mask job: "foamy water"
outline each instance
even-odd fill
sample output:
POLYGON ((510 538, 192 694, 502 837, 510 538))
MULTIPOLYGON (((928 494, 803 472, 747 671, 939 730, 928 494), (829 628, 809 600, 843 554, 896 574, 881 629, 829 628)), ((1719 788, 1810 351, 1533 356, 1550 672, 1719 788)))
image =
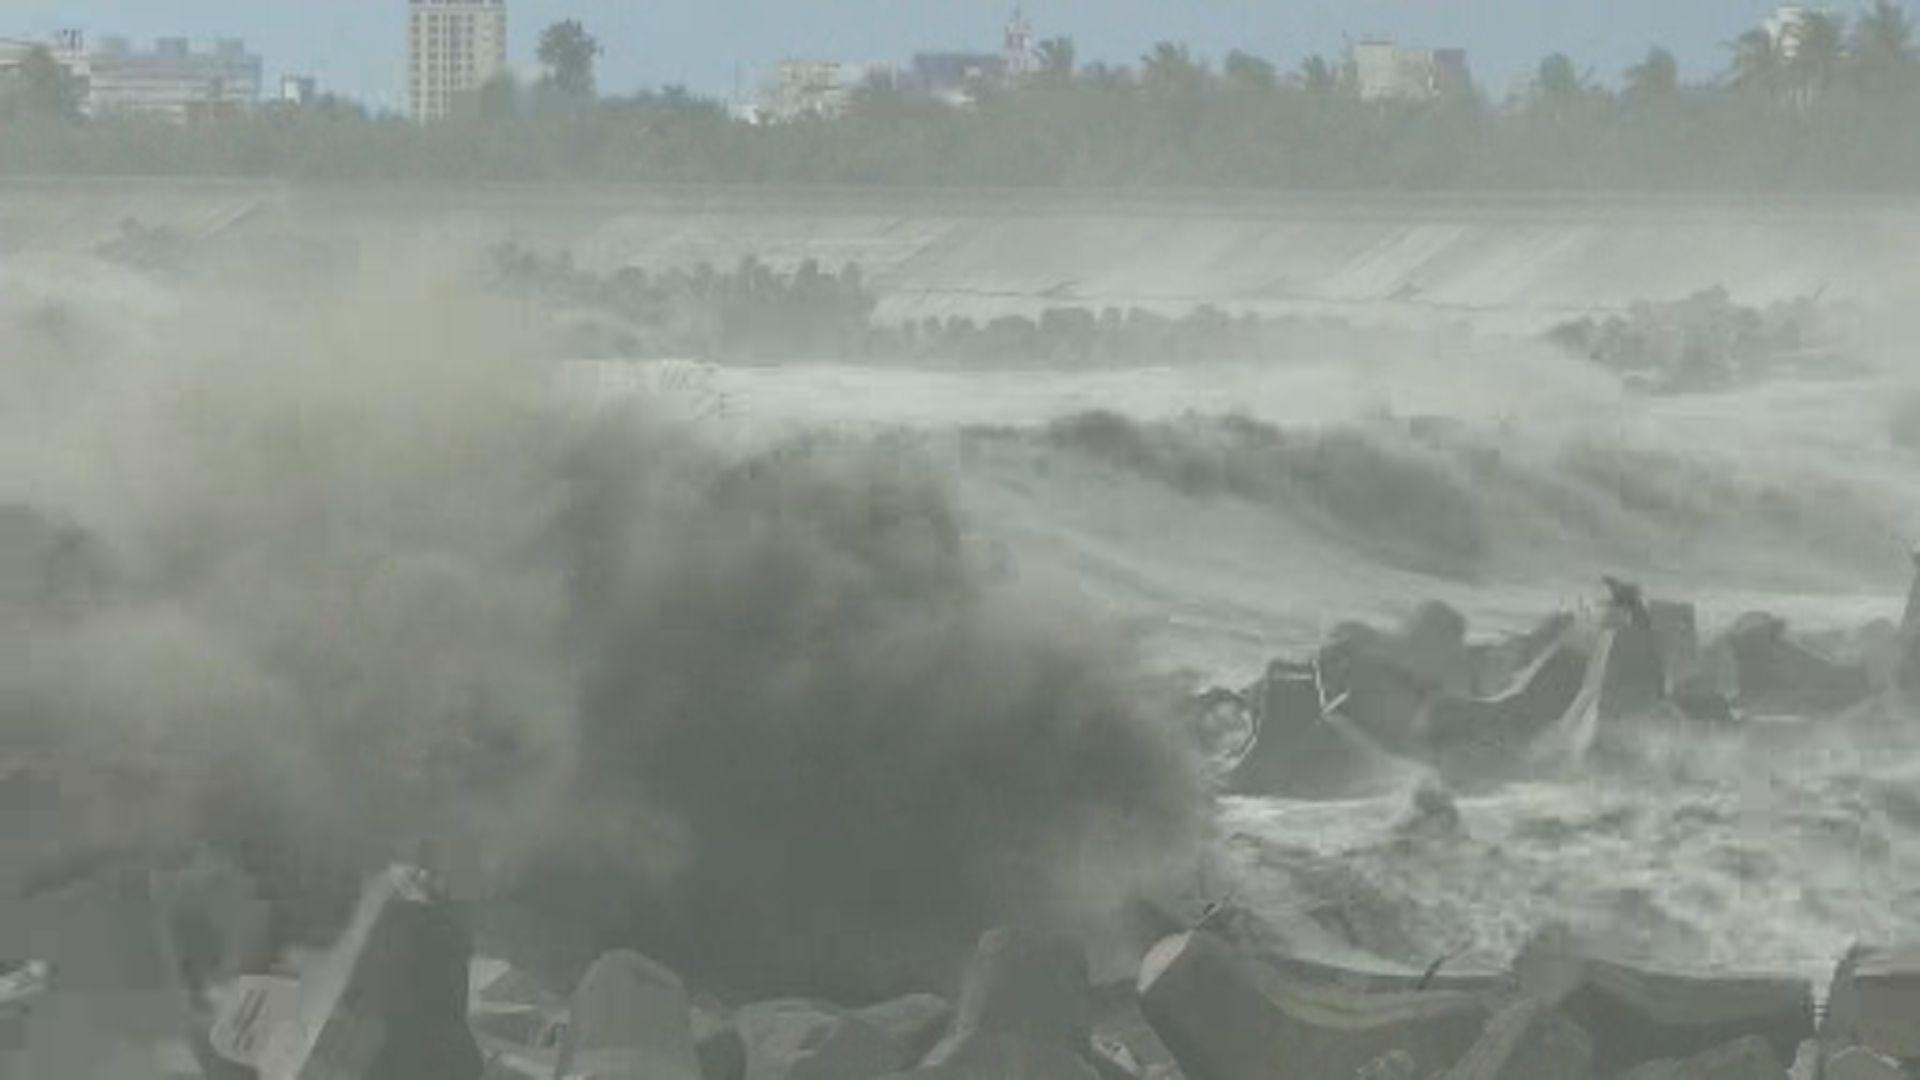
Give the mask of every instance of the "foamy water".
MULTIPOLYGON (((1624 571, 1662 595, 1698 602, 1709 629, 1748 609, 1771 609, 1814 629, 1898 618, 1906 587, 1903 546, 1920 532, 1915 463, 1885 442, 1883 408, 1899 380, 1779 385, 1731 395, 1660 400, 1626 398, 1608 379, 1523 342, 1368 338, 1380 351, 1352 350, 1359 340, 1328 333, 1283 365, 1096 372, 934 372, 837 365, 723 368, 691 362, 571 364, 563 382, 588 396, 644 393, 700 423, 716 440, 751 444, 822 429, 918 458, 948 477, 967 512, 965 526, 1006 572, 1069 585, 1133 627, 1149 662, 1206 680, 1248 681, 1271 656, 1302 653, 1343 619, 1395 620, 1424 599, 1444 599, 1467 613, 1480 634, 1520 628, 1551 611, 1590 603, 1599 572, 1624 571), (1050 442, 1039 433, 1056 418, 1103 409, 1206 443, 1210 418, 1239 414, 1291 429, 1340 429, 1426 415, 1461 421, 1466 441, 1502 455, 1501 486, 1474 489, 1491 545, 1469 575, 1437 576, 1363 544, 1352 523, 1226 494, 1191 494, 1050 442), (1600 481, 1566 473, 1560 450, 1583 443, 1645 452, 1648 470, 1685 462, 1709 485, 1787 493, 1719 518, 1610 507, 1600 481), (1586 521, 1557 516, 1567 505, 1599 507, 1586 521)), ((1498 964, 1536 927, 1561 920, 1670 966, 1789 970, 1821 978, 1851 940, 1920 937, 1920 755, 1909 744, 1865 744, 1839 730, 1774 739, 1650 738, 1626 760, 1458 798, 1459 830, 1405 829, 1416 774, 1386 793, 1334 804, 1233 798, 1220 805, 1222 892, 1256 910, 1351 904, 1361 946, 1409 966, 1443 954, 1498 964)), ((134 324, 166 303, 148 284, 117 273, 101 278, 93 298, 134 324)), ((1450 469, 1449 446, 1411 450, 1387 439, 1391 451, 1433 455, 1450 469)), ((59 289, 89 290, 79 269, 59 289)))
MULTIPOLYGON (((1520 346, 1482 349, 1505 378, 1467 390, 1434 369, 1434 355, 1344 365, 1333 357, 1285 368, 966 375, 836 367, 730 371, 685 364, 598 372, 705 404, 721 425, 766 436, 820 428, 882 436, 951 475, 977 531, 1020 572, 1068 580, 1136 625, 1154 663, 1208 678, 1246 681, 1269 656, 1301 654, 1342 619, 1396 620, 1425 598, 1441 598, 1469 613, 1479 634, 1516 629, 1548 612, 1591 604, 1599 573, 1625 571, 1663 594, 1698 603, 1707 631, 1748 610, 1773 610, 1812 630, 1899 619, 1905 594, 1903 546, 1920 520, 1910 461, 1885 442, 1886 383, 1787 383, 1729 395, 1653 400, 1627 398, 1573 364, 1550 365, 1520 346), (1193 414, 1254 416, 1287 427, 1364 423, 1383 414, 1456 416, 1482 438, 1523 458, 1549 443, 1620 445, 1694 467, 1715 483, 1750 484, 1805 500, 1778 508, 1778 528, 1621 517, 1613 546, 1548 520, 1495 520, 1496 550, 1474 580, 1447 580, 1378 561, 1282 509, 1219 496, 1196 498, 1021 434, 1090 408, 1154 423, 1193 414), (1847 526, 1869 533, 1826 544, 1798 524, 1838 516, 1827 481, 1872 510, 1847 526), (997 438, 957 438, 955 431, 982 424, 1019 429, 997 438)), ((1221 860, 1210 890, 1256 912, 1297 923, 1301 909, 1350 929, 1375 956, 1417 968, 1444 954, 1464 966, 1500 965, 1538 927, 1562 921, 1630 955, 1674 968, 1784 971, 1823 981, 1849 943, 1920 937, 1920 741, 1865 744, 1843 730, 1810 729, 1752 736, 1648 736, 1630 755, 1563 776, 1458 797, 1458 830, 1408 829, 1417 769, 1386 793, 1332 804, 1231 797, 1220 806, 1221 860)), ((1491 505, 1540 516, 1542 507, 1499 498, 1491 505)))

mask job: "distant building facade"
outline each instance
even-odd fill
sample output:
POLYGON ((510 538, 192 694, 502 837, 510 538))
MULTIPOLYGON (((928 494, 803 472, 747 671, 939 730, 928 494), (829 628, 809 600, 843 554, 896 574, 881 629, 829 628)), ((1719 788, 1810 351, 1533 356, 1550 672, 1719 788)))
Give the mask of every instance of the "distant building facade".
POLYGON ((262 61, 238 39, 220 39, 211 50, 196 51, 187 38, 159 38, 150 50, 135 50, 125 38, 104 37, 90 50, 81 35, 71 31, 58 34, 51 52, 81 85, 84 110, 92 115, 137 114, 182 121, 250 109, 259 102, 262 88, 262 61))
POLYGON ((423 124, 447 117, 459 96, 475 91, 491 79, 507 70, 507 11, 505 0, 409 0, 408 47, 408 92, 411 117, 423 124))
POLYGON ((279 100, 284 104, 301 105, 314 101, 318 96, 318 83, 316 77, 288 74, 281 77, 279 100))
POLYGON ((755 99, 734 110, 736 118, 756 123, 784 123, 811 117, 835 117, 844 113, 854 91, 871 79, 887 73, 884 68, 835 60, 789 59, 781 63, 755 99))
POLYGON ((908 76, 916 88, 938 99, 957 105, 970 103, 978 87, 1005 84, 1011 73, 1011 65, 1006 54, 966 52, 930 52, 913 55, 908 76))
POLYGON ((1361 99, 1367 101, 1430 101, 1465 93, 1471 90, 1472 80, 1465 50, 1408 48, 1383 39, 1367 39, 1356 44, 1351 48, 1350 62, 1355 86, 1361 99))

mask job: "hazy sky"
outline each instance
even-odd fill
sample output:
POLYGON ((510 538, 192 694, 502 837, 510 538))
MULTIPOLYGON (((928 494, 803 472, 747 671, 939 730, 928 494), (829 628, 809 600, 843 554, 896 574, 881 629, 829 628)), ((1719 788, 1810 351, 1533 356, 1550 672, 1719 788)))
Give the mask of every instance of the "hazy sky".
MULTIPOLYGON (((1497 94, 1546 53, 1564 51, 1609 80, 1657 41, 1675 50, 1690 76, 1703 77, 1723 66, 1726 42, 1763 19, 1775 0, 1028 0, 1026 8, 1038 36, 1071 35, 1085 58, 1129 63, 1160 39, 1182 41, 1214 59, 1236 46, 1289 65, 1314 52, 1338 54, 1345 37, 1387 33, 1407 43, 1466 46, 1481 82, 1497 94)), ((730 95, 738 76, 750 82, 786 55, 891 62, 923 49, 997 49, 1012 0, 510 0, 513 62, 528 66, 539 28, 558 18, 579 17, 603 42, 602 88, 614 93, 679 82, 705 94, 730 95)), ((158 35, 243 36, 265 57, 270 80, 283 72, 315 73, 326 87, 390 106, 399 103, 405 0, 0 0, 0 36, 42 36, 64 26, 143 39, 158 35)))

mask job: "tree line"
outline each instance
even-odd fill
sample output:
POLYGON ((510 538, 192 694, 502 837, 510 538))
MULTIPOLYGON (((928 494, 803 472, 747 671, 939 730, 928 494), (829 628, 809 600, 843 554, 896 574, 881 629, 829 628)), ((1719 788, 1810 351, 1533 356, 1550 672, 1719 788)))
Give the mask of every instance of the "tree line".
POLYGON ((58 66, 41 57, 0 82, 0 172, 276 176, 312 179, 554 180, 952 186, 1232 187, 1262 189, 1551 189, 1912 191, 1920 187, 1920 70, 1909 15, 1893 0, 1878 0, 1856 19, 1810 12, 1785 36, 1755 28, 1730 44, 1725 69, 1707 80, 1687 82, 1671 52, 1657 48, 1613 81, 1599 79, 1564 54, 1543 59, 1525 89, 1499 101, 1480 89, 1422 100, 1363 100, 1351 65, 1314 56, 1291 70, 1242 51, 1211 64, 1178 44, 1162 44, 1133 65, 1080 64, 1069 38, 1043 43, 1036 72, 1019 80, 973 86, 970 105, 958 108, 906 83, 881 77, 855 89, 840 113, 766 125, 737 121, 723 103, 673 87, 621 96, 601 95, 593 73, 599 45, 577 21, 550 26, 540 43, 544 76, 529 86, 500 78, 467 97, 449 120, 423 127, 336 97, 179 126, 133 116, 84 117, 58 66))

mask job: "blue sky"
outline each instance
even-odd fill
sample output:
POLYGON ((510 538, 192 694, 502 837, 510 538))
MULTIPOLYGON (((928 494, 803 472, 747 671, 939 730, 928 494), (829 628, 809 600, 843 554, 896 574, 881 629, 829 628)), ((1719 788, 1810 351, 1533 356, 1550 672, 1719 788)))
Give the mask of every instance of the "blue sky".
MULTIPOLYGON (((1763 19, 1775 0, 1026 0, 1038 36, 1071 35, 1083 58, 1130 62, 1159 40, 1179 40, 1214 59, 1237 46, 1290 65, 1315 52, 1338 54, 1346 37, 1385 33, 1408 43, 1465 46, 1484 85, 1499 93, 1547 52, 1563 51, 1610 79, 1657 41, 1675 50, 1690 77, 1704 77, 1723 65, 1726 41, 1763 19)), ((707 94, 729 95, 739 72, 749 81, 787 55, 870 61, 898 60, 927 48, 996 48, 1013 0, 510 0, 513 60, 528 67, 538 29, 557 18, 580 18, 605 45, 601 84, 614 93, 677 82, 707 94)), ((64 26, 143 39, 158 35, 243 36, 266 58, 270 79, 283 72, 315 73, 326 87, 390 106, 399 100, 405 0, 0 0, 0 36, 44 36, 64 26)))

